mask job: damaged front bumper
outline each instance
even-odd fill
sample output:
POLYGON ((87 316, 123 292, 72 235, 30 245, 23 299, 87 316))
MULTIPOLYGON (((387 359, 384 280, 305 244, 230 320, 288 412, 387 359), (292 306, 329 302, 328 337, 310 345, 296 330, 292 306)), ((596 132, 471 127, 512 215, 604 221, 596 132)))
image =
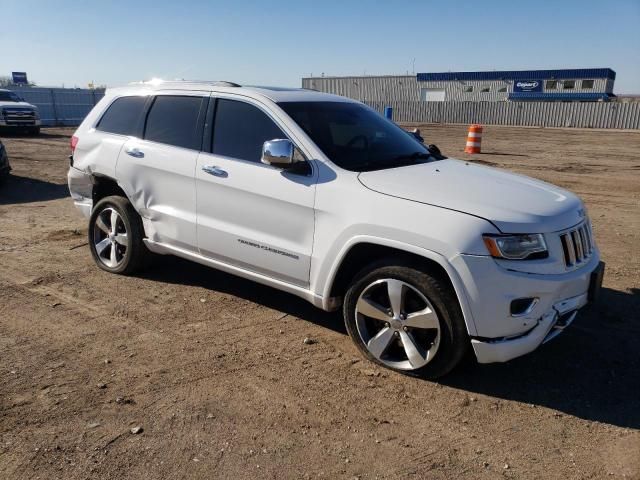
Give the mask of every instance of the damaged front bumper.
POLYGON ((499 339, 485 340, 472 339, 472 346, 479 363, 504 362, 531 352, 543 344, 554 338, 573 322, 578 310, 588 303, 588 291, 580 295, 564 300, 553 305, 552 309, 540 318, 536 326, 524 334, 516 337, 499 339))

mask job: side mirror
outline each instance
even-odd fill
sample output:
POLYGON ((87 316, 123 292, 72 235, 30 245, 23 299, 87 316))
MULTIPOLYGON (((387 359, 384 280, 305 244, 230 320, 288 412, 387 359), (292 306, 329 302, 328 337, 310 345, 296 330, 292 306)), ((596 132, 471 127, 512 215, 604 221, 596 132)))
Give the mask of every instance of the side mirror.
POLYGON ((429 150, 436 159, 441 160, 446 159, 447 157, 441 153, 441 152, 438 146, 434 144, 429 144, 428 147, 429 150))
POLYGON ((414 137, 421 143, 424 143, 424 139, 421 135, 421 133, 419 129, 418 128, 414 128, 414 129, 409 131, 408 133, 414 137))
POLYGON ((296 162, 294 159, 294 147, 292 142, 287 139, 272 139, 274 140, 265 141, 263 145, 261 160, 262 163, 285 169, 293 166, 296 162))

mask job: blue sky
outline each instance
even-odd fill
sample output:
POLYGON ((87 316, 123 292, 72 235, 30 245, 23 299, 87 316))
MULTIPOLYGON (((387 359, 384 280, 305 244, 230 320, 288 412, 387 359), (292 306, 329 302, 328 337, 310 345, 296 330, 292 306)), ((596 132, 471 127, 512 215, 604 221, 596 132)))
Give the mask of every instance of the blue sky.
POLYGON ((612 67, 617 73, 615 93, 640 93, 640 0, 576 1, 511 0, 507 1, 345 0, 283 1, 130 1, 2 0, 0 7, 3 27, 0 31, 0 76, 15 71, 27 71, 30 79, 41 85, 86 86, 89 81, 112 86, 149 78, 227 79, 246 84, 300 86, 301 77, 310 75, 393 74, 412 72, 414 58, 416 72, 597 67, 612 67))

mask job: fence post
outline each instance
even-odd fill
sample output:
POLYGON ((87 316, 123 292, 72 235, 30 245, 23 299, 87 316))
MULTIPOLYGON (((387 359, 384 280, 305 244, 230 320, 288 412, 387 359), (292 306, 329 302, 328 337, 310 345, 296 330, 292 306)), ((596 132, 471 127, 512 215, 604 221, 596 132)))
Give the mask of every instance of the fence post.
POLYGON ((59 119, 56 102, 54 90, 50 89, 51 100, 52 108, 54 119, 54 124, 55 126, 59 126, 59 119))

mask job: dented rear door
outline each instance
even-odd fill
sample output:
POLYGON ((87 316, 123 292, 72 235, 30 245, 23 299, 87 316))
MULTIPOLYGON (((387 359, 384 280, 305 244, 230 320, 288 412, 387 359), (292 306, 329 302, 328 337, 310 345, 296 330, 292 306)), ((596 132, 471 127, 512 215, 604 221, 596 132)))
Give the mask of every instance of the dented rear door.
POLYGON ((146 236, 153 241, 191 251, 197 251, 196 226, 196 198, 194 173, 201 143, 203 117, 208 99, 199 92, 180 92, 172 91, 168 94, 159 93, 152 101, 146 116, 142 139, 130 138, 124 145, 120 153, 116 169, 123 188, 143 220, 146 236))

